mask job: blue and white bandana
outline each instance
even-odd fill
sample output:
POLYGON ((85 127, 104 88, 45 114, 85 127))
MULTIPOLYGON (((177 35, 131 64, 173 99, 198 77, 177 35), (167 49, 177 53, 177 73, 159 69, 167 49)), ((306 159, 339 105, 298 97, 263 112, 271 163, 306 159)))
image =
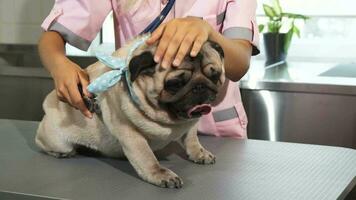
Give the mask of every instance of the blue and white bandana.
POLYGON ((87 88, 90 93, 97 94, 105 91, 120 81, 122 76, 125 75, 128 82, 128 86, 130 90, 130 93, 132 93, 131 89, 131 79, 130 81, 128 66, 132 56, 133 52, 139 47, 145 43, 148 38, 150 38, 150 34, 146 34, 135 41, 131 44, 127 54, 126 58, 115 57, 98 52, 95 54, 98 60, 113 70, 107 72, 101 75, 96 79, 89 84, 87 88))

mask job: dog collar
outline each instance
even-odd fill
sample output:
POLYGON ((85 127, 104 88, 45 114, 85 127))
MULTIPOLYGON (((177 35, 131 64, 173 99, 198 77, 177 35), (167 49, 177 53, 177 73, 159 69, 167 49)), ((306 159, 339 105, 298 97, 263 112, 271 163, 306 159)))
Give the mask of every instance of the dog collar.
POLYGON ((112 69, 112 70, 105 73, 101 75, 89 84, 87 88, 90 93, 97 94, 101 93, 108 90, 110 88, 120 81, 122 76, 124 76, 125 80, 130 96, 132 100, 136 105, 140 105, 139 99, 133 90, 132 83, 130 76, 130 72, 128 68, 129 62, 131 59, 133 52, 139 47, 144 44, 146 40, 150 37, 150 34, 146 34, 132 43, 128 52, 126 58, 115 57, 105 54, 101 52, 97 52, 96 55, 99 61, 106 65, 108 67, 112 69))

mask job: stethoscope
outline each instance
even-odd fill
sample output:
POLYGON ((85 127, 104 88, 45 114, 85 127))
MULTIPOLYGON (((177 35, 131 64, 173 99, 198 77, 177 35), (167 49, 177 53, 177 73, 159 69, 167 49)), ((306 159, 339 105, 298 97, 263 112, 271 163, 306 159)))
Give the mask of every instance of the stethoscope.
POLYGON ((161 12, 160 15, 155 18, 140 34, 151 33, 156 29, 159 27, 159 26, 164 20, 168 14, 171 10, 175 2, 175 0, 169 0, 164 8, 161 12))

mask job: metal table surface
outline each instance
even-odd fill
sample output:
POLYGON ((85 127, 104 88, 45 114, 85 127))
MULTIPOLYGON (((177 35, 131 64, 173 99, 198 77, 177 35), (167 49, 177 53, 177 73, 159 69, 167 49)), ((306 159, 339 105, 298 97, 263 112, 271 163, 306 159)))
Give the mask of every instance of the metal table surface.
POLYGON ((268 90, 275 91, 312 93, 344 95, 356 95, 356 75, 355 77, 356 71, 353 63, 349 64, 344 64, 336 62, 313 61, 315 62, 292 61, 287 63, 283 62, 278 63, 265 67, 263 60, 253 60, 247 74, 241 79, 239 84, 241 89, 250 90, 268 90), (341 72, 345 74, 340 74, 341 72))
POLYGON ((238 140, 200 136, 202 143, 218 157, 216 165, 204 166, 194 164, 185 159, 180 148, 174 145, 167 148, 160 162, 174 171, 183 179, 184 185, 182 189, 164 189, 149 184, 139 179, 128 161, 99 157, 78 156, 70 159, 57 159, 40 153, 34 142, 35 132, 38 122, 6 120, 0 120, 0 192, 0 199, 43 199, 49 198, 60 199, 108 199, 205 199, 254 199, 343 199, 355 184, 356 168, 356 150, 346 148, 253 140, 238 140))

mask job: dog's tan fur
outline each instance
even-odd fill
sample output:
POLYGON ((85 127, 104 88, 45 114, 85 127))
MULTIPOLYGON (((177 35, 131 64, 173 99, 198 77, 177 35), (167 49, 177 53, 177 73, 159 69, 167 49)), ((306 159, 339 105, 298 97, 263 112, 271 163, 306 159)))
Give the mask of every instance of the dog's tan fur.
MULTIPOLYGON (((153 152, 162 148, 172 141, 182 141, 190 160, 199 163, 210 164, 215 162, 215 157, 200 145, 197 135, 197 118, 191 119, 178 119, 161 107, 158 101, 164 88, 164 80, 168 73, 175 69, 162 69, 157 63, 154 77, 139 76, 133 83, 134 91, 140 99, 141 104, 139 109, 131 100, 123 82, 119 82, 113 87, 99 95, 99 104, 102 111, 102 118, 95 114, 92 119, 87 119, 77 110, 58 100, 54 90, 47 96, 43 104, 45 115, 39 126, 36 138, 37 145, 48 154, 58 157, 68 157, 75 154, 75 145, 79 144, 100 151, 104 156, 117 157, 126 156, 141 178, 153 184, 164 187, 174 187, 178 188, 182 186, 182 181, 175 173, 159 164, 153 152)), ((219 58, 218 53, 207 44, 202 49, 207 62, 217 63, 223 72, 223 60, 219 58)), ((103 63, 98 62, 86 68, 91 80, 109 70, 103 63)), ((134 52, 134 56, 139 55, 144 51, 155 52, 155 46, 149 46, 144 45, 134 52)), ((116 56, 126 56, 128 47, 121 48, 112 55, 116 56)), ((218 85, 220 88, 224 80, 224 76, 222 72, 218 85)))

